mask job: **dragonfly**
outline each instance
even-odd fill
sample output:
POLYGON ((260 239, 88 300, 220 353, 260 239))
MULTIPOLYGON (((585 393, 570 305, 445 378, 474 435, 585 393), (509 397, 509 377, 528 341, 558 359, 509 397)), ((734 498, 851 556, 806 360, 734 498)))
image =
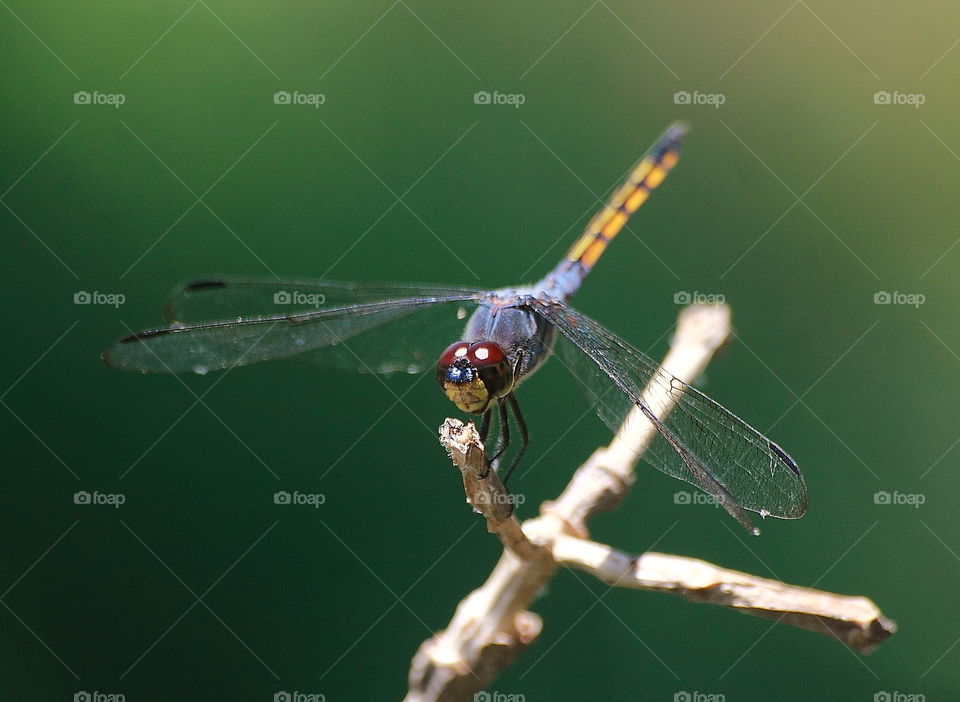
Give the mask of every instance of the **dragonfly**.
POLYGON ((103 353, 102 359, 112 368, 147 373, 206 372, 299 355, 333 366, 375 374, 425 372, 433 366, 442 391, 461 411, 482 417, 480 436, 485 444, 495 415, 498 437, 489 462, 496 467, 510 443, 510 419, 515 424, 521 443, 503 477, 505 482, 528 446, 530 436, 515 393, 520 384, 535 373, 556 349, 604 421, 613 432, 635 406, 659 434, 640 458, 651 467, 702 489, 747 529, 756 534, 748 512, 785 519, 802 518, 809 502, 804 478, 796 463, 781 447, 709 397, 675 377, 629 343, 567 304, 614 238, 676 164, 686 127, 678 122, 670 126, 631 170, 557 266, 534 285, 488 290, 463 287, 234 277, 214 277, 187 283, 174 290, 162 308, 169 326, 127 335, 103 353), (667 389, 674 409, 664 416, 644 400, 644 388, 652 383, 667 389))

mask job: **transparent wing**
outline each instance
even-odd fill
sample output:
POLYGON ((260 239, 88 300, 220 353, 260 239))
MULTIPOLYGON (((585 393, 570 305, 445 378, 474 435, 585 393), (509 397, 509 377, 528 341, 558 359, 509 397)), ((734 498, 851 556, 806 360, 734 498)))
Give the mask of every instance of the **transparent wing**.
MULTIPOLYGON (((112 367, 143 372, 205 372, 263 361, 299 356, 330 365, 373 373, 418 372, 434 364, 445 346, 457 340, 470 310, 482 292, 435 288, 446 294, 410 296, 402 298, 328 306, 328 302, 318 309, 294 310, 291 302, 286 313, 241 316, 236 310, 228 320, 197 322, 137 333, 120 340, 103 354, 104 361, 112 367)), ((168 307, 180 320, 193 317, 204 319, 220 310, 227 297, 236 302, 256 294, 251 286, 236 295, 213 286, 204 289, 193 283, 175 292, 168 307)), ((317 282, 317 289, 346 289, 317 282)), ((428 290, 404 288, 407 293, 428 290)), ((254 312, 271 308, 252 306, 254 312)), ((363 295, 355 290, 351 295, 363 295)))
POLYGON ((271 317, 296 312, 343 307, 357 303, 425 297, 436 298, 477 295, 482 291, 452 286, 433 286, 379 283, 359 283, 302 279, 280 279, 257 277, 220 276, 187 282, 179 286, 170 293, 163 306, 163 317, 172 324, 190 324, 235 319, 239 317, 271 317))
POLYGON ((744 510, 781 518, 800 518, 807 509, 807 491, 803 477, 794 461, 776 444, 707 396, 669 374, 645 355, 588 317, 562 303, 531 299, 530 306, 559 329, 569 346, 561 342, 559 350, 597 407, 598 414, 612 430, 616 430, 628 410, 637 405, 660 434, 641 459, 663 472, 697 486, 713 496, 739 521, 749 529, 752 525, 744 510), (653 382, 668 391, 676 406, 664 421, 656 419, 663 407, 648 407, 643 399, 643 389, 653 382))

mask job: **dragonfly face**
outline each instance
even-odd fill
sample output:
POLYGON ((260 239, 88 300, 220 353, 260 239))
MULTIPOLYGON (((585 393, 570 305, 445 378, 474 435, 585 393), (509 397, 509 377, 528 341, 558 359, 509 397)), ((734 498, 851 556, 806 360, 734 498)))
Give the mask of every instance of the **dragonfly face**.
POLYGON ((508 395, 514 387, 514 375, 511 362, 498 343, 487 341, 472 343, 461 341, 453 344, 444 351, 437 364, 437 379, 448 398, 462 411, 474 414, 485 414, 494 402, 508 395))

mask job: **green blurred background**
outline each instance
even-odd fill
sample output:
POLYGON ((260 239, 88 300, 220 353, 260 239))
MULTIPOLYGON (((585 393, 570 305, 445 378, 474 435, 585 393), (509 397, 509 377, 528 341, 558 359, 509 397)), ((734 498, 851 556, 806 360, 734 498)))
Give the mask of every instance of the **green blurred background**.
MULTIPOLYGON (((666 350, 679 292, 722 294, 732 306, 738 337, 701 380, 705 390, 787 448, 806 471, 811 509, 801 522, 766 521, 761 538, 748 538, 732 520, 714 509, 673 504, 682 485, 646 467, 624 507, 595 521, 595 537, 628 550, 684 554, 789 582, 873 598, 901 631, 867 658, 826 637, 666 596, 607 588, 583 576, 561 572, 535 608, 546 620, 542 639, 492 686, 501 693, 542 699, 669 699, 683 691, 765 700, 863 699, 885 692, 955 698, 960 654, 956 601, 960 546, 956 515, 960 353, 958 232, 960 9, 953 3, 694 2, 376 3, 60 3, 7 0, 0 9, 4 128, 0 133, 4 320, 2 565, 0 694, 6 699, 68 699, 79 690, 122 693, 129 699, 271 699, 278 690, 324 694, 327 700, 400 698, 413 652, 488 573, 501 549, 469 509, 433 429, 454 411, 430 378, 357 376, 300 363, 265 364, 202 377, 147 377, 110 371, 97 355, 126 330, 157 326, 162 298, 177 281, 210 274, 247 274, 501 286, 536 279, 553 265, 621 175, 674 118, 692 125, 680 164, 598 266, 575 305, 657 358, 666 350), (324 494, 321 509, 273 505, 276 490, 324 494), (77 490, 124 494, 121 508, 73 504, 77 490), (77 291, 123 294, 122 306, 73 304, 77 291), (474 104, 476 91, 524 95, 523 106, 474 104), (274 104, 276 91, 324 95, 322 106, 274 104), (922 507, 874 504, 877 491, 923 496, 922 507), (880 291, 924 295, 923 305, 874 303, 880 291), (77 91, 123 96, 123 105, 74 103, 77 91), (878 90, 907 101, 924 104, 876 104, 878 90), (697 104, 698 95, 723 95, 723 105, 697 104)), ((575 466, 610 435, 597 419, 582 416, 585 404, 561 364, 549 364, 520 394, 533 437, 526 475, 511 486, 527 497, 524 516, 561 490, 575 466)))

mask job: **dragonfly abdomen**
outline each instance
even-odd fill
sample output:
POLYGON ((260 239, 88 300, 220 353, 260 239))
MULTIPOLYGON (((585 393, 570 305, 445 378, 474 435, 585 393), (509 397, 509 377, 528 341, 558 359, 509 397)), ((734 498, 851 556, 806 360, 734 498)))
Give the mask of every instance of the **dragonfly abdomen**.
POLYGON ((603 209, 594 216, 579 239, 572 246, 564 258, 545 280, 549 292, 560 299, 567 299, 572 295, 614 238, 620 233, 630 217, 647 199, 651 191, 660 184, 679 159, 680 142, 686 130, 684 126, 678 123, 671 126, 656 143, 633 168, 625 182, 614 192, 603 209))

